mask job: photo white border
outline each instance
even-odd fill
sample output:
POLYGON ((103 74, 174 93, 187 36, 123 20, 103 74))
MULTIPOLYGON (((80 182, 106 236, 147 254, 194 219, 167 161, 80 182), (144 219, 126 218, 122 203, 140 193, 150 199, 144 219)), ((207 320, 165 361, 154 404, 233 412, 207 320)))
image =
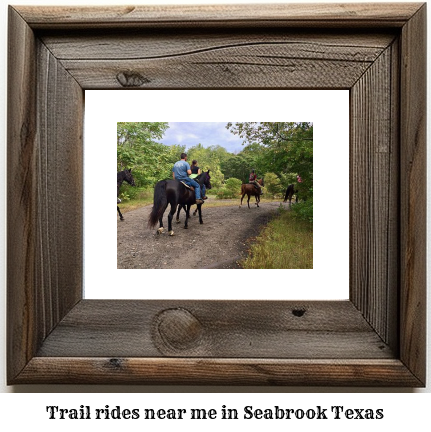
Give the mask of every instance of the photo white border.
MULTIPOLYGON (((86 299, 166 299, 275 300, 341 300, 349 297, 349 92, 341 90, 149 90, 124 91, 93 90, 85 92, 84 185, 84 289, 86 299), (112 206, 114 188, 113 173, 116 169, 116 127, 118 121, 207 121, 211 122, 246 121, 313 121, 314 188, 313 269, 245 270, 199 269, 117 269, 117 215, 112 206), (158 289, 147 289, 157 279, 158 289), (197 283, 191 286, 190 271, 197 283), (160 278, 160 272, 166 273, 160 278)), ((144 220, 141 229, 148 229, 144 220)))

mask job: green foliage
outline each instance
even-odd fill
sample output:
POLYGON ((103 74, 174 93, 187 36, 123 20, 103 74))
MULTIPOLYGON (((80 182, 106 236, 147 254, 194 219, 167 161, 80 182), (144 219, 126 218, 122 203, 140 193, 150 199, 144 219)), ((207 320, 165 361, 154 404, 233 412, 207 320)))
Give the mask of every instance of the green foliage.
POLYGON ((220 168, 221 160, 226 157, 227 151, 223 148, 219 146, 211 146, 206 148, 200 143, 192 147, 187 150, 188 161, 191 165, 192 160, 197 160, 198 164, 202 171, 206 171, 210 170, 211 184, 213 188, 220 188, 222 185, 224 180, 224 176, 220 168))
POLYGON ((255 159, 254 157, 244 153, 241 153, 237 155, 232 155, 221 163, 221 169, 226 179, 231 178, 235 178, 239 179, 244 183, 248 182, 248 178, 250 171, 255 164, 255 159))
POLYGON ((161 139, 169 124, 165 122, 119 122, 117 125, 117 172, 127 168, 132 168, 136 186, 147 186, 152 185, 160 179, 169 177, 172 168, 171 163, 173 157, 172 153, 173 149, 156 142, 157 139, 161 139))
POLYGON ((225 185, 226 189, 227 189, 238 195, 240 193, 241 189, 242 181, 236 178, 230 178, 226 180, 225 185))
POLYGON ((143 187, 133 187, 125 183, 123 183, 123 185, 121 189, 120 198, 126 200, 134 200, 139 198, 139 197, 142 193, 147 191, 147 188, 143 187))
POLYGON ((298 220, 310 223, 311 225, 313 222, 313 203, 312 199, 309 200, 300 202, 294 205, 292 205, 292 210, 294 217, 298 220))
POLYGON ((219 188, 216 194, 216 197, 219 199, 229 199, 233 198, 230 192, 224 188, 219 188))
POLYGON ((298 184, 301 190, 299 198, 308 200, 312 198, 313 176, 313 124, 308 122, 297 123, 293 122, 244 122, 242 123, 228 123, 226 127, 234 134, 239 135, 247 146, 242 152, 251 155, 259 155, 259 158, 254 160, 254 168, 263 172, 272 172, 280 176, 281 183, 285 188, 290 183, 296 183, 296 174, 301 175, 302 183, 298 184))
POLYGON ((124 191, 120 193, 119 198, 120 198, 122 202, 130 200, 130 197, 126 191, 124 191))
MULTIPOLYGON (((189 164, 195 158, 201 170, 210 170, 212 189, 207 192, 222 198, 234 198, 239 195, 241 183, 248 183, 250 171, 254 169, 258 178, 264 177, 265 182, 264 197, 282 195, 288 185, 294 183, 300 200, 307 203, 303 207, 299 206, 294 215, 303 220, 312 221, 313 159, 313 123, 267 122, 245 122, 243 123, 227 123, 226 128, 244 139, 244 149, 238 154, 229 153, 225 148, 218 145, 207 147, 199 143, 187 150, 189 164), (302 179, 302 183, 297 183, 296 177, 299 173, 302 179)), ((186 152, 185 146, 179 145, 167 146, 158 142, 169 127, 167 122, 118 122, 117 127, 117 167, 118 171, 131 167, 137 188, 130 188, 124 184, 121 190, 125 199, 137 200, 142 190, 151 189, 157 181, 172 177, 172 166, 179 160, 181 152, 186 152)))
POLYGON ((282 185, 284 190, 291 184, 293 184, 297 182, 297 173, 293 173, 289 172, 290 173, 280 173, 279 175, 280 181, 282 185))
POLYGON ((241 180, 234 178, 228 178, 230 179, 226 180, 225 184, 217 193, 217 198, 222 199, 226 199, 237 198, 239 195, 241 190, 241 186, 242 184, 241 180))
POLYGON ((283 186, 279 178, 275 173, 270 172, 265 174, 264 178, 264 182, 265 192, 271 196, 275 197, 276 196, 281 195, 283 192, 283 186))
POLYGON ((312 225, 306 222, 299 220, 293 216, 292 212, 280 209, 278 213, 278 217, 274 218, 262 231, 250 248, 249 255, 241 264, 243 268, 250 269, 308 269, 313 268, 313 232, 312 225))

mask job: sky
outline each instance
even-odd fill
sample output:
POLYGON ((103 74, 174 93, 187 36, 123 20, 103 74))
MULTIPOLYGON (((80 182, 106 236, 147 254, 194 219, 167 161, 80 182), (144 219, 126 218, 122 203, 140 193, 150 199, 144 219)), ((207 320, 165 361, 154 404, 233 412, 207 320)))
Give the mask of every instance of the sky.
POLYGON ((228 152, 237 153, 241 151, 244 147, 242 144, 243 140, 236 135, 232 134, 226 127, 227 122, 169 122, 169 127, 161 141, 164 145, 174 145, 172 144, 186 145, 186 150, 200 143, 205 147, 218 145, 224 147, 228 152))

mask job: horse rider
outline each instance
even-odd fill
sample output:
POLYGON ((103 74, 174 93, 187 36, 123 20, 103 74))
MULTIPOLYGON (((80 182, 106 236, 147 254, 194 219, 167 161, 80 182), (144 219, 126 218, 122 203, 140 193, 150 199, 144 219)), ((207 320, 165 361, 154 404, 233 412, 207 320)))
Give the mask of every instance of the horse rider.
MULTIPOLYGON (((201 174, 201 170, 198 166, 197 164, 197 160, 193 160, 192 162, 191 169, 191 175, 189 176, 191 179, 195 179, 197 176, 201 174)), ((201 191, 202 199, 205 200, 207 199, 206 192, 206 187, 203 183, 201 191)))
POLYGON ((188 176, 192 173, 191 168, 187 160, 187 154, 183 152, 180 156, 181 160, 175 163, 172 170, 173 179, 180 181, 186 184, 195 188, 196 204, 202 204, 205 202, 201 198, 201 192, 200 185, 193 179, 188 176))
POLYGON ((260 185, 257 181, 257 175, 255 174, 255 170, 252 170, 249 176, 249 184, 253 184, 258 190, 259 191, 259 195, 262 195, 263 193, 260 185))

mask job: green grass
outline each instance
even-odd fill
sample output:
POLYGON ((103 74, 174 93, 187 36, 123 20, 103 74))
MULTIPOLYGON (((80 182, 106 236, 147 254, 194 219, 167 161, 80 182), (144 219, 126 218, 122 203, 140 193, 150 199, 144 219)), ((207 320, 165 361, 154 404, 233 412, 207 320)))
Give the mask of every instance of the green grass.
POLYGON ((241 262, 242 267, 246 269, 309 269, 313 268, 313 233, 312 224, 302 221, 296 219, 290 211, 281 210, 279 215, 266 226, 252 244, 249 251, 249 256, 241 262))
POLYGON ((135 210, 139 208, 153 203, 153 190, 143 190, 137 194, 136 198, 124 200, 119 204, 120 209, 122 213, 126 213, 129 211, 135 210))

